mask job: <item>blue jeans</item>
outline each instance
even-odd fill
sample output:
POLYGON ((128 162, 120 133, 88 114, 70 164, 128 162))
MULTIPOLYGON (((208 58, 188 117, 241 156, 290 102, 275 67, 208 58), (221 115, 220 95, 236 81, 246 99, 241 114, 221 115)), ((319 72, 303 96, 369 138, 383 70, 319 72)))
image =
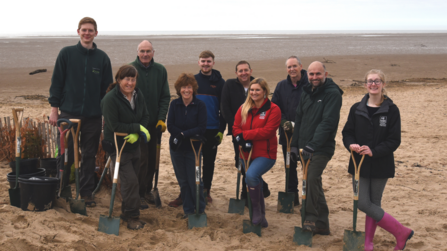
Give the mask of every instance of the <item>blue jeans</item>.
MULTIPOLYGON (((275 159, 270 159, 263 157, 259 157, 255 159, 250 162, 248 171, 246 173, 246 184, 251 187, 255 187, 256 186, 261 182, 263 183, 262 175, 268 171, 272 168, 276 161, 275 159)), ((243 168, 245 169, 244 160, 240 159, 243 168)))
MULTIPOLYGON (((195 158, 193 150, 187 151, 178 150, 176 151, 170 150, 171 158, 173 165, 176 177, 178 181, 180 188, 181 192, 181 196, 183 203, 183 209, 185 214, 195 214, 196 196, 195 167, 195 158)), ((205 199, 203 193, 203 182, 204 181, 200 180, 199 197, 199 213, 203 213, 205 209, 206 204, 205 199)))

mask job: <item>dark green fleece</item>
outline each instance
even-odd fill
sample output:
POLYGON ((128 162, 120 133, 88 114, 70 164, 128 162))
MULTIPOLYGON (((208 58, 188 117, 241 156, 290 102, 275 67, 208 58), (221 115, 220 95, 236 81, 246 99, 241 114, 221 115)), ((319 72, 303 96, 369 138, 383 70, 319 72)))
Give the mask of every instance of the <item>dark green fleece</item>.
MULTIPOLYGON (((108 92, 101 102, 101 108, 104 118, 105 125, 104 126, 104 139, 114 144, 114 132, 119 132, 131 134, 132 133, 140 133, 140 125, 147 125, 149 117, 146 107, 143 94, 136 87, 137 95, 135 101, 135 110, 132 110, 129 102, 120 91, 117 84, 113 89, 108 92)), ((139 145, 139 140, 133 144, 127 143, 123 151, 124 152, 133 152, 139 145)), ((124 141, 123 137, 117 136, 117 141, 120 149, 124 141)))
POLYGON ((327 78, 324 84, 312 91, 312 85, 308 84, 304 87, 299 104, 296 111, 294 132, 291 146, 301 148, 308 146, 315 150, 314 155, 326 155, 332 157, 335 149, 335 138, 340 117, 340 111, 342 104, 342 97, 343 91, 334 83, 332 79, 327 78))
POLYGON ((149 115, 149 121, 147 125, 143 125, 146 127, 155 127, 159 119, 160 120, 165 121, 170 101, 170 94, 168 81, 167 72, 164 66, 158 63, 154 62, 153 58, 149 67, 145 68, 140 62, 138 56, 135 61, 131 63, 138 71, 138 74, 136 87, 140 89, 143 94, 145 98, 146 105, 149 115))
POLYGON ((88 118, 101 116, 100 103, 106 92, 107 88, 113 81, 112 70, 110 60, 106 53, 101 50, 97 49, 95 42, 92 49, 85 49, 79 41, 77 45, 64 47, 60 52, 56 60, 51 82, 49 102, 52 107, 59 107, 60 110, 73 115, 79 116, 83 116, 88 118))

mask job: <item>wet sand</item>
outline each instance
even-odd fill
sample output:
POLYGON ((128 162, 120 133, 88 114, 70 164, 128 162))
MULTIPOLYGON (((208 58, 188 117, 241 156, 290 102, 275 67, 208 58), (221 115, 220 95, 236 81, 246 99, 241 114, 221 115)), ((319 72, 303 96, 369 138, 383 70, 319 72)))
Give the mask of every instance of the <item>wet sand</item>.
MULTIPOLYGON (((226 136, 218 151, 212 191, 213 203, 207 206, 208 228, 187 230, 187 221, 181 219, 182 209, 167 207, 168 202, 176 197, 179 191, 168 152, 168 133, 163 136, 160 169, 159 190, 163 205, 161 209, 151 208, 141 211, 141 218, 148 223, 143 230, 130 232, 122 222, 119 236, 110 236, 97 231, 100 214, 107 214, 110 201, 110 190, 104 187, 97 196, 97 207, 87 209, 88 217, 70 213, 66 204, 59 202, 54 209, 43 212, 26 212, 9 205, 7 174, 11 169, 5 161, 0 163, 0 250, 210 250, 342 250, 344 229, 352 230, 352 200, 351 179, 347 172, 349 153, 342 147, 341 132, 351 106, 360 100, 366 90, 360 85, 366 71, 375 68, 382 69, 389 78, 388 94, 400 109, 402 120, 402 143, 396 152, 396 177, 388 182, 382 201, 383 209, 415 231, 415 236, 408 242, 406 250, 445 250, 447 230, 447 185, 444 181, 446 177, 447 153, 445 147, 447 140, 446 112, 447 108, 447 72, 445 68, 447 53, 445 46, 445 34, 421 35, 408 34, 404 35, 370 37, 349 35, 301 35, 291 36, 267 35, 262 38, 255 37, 217 36, 198 37, 194 36, 158 37, 150 38, 156 46, 155 60, 166 65, 173 96, 175 91, 172 85, 181 72, 198 72, 196 61, 201 50, 210 49, 217 55, 215 69, 221 70, 224 79, 235 78, 234 65, 240 60, 249 60, 254 71, 252 75, 265 77, 273 90, 276 83, 286 77, 285 60, 289 55, 299 54, 305 68, 314 60, 327 61, 326 66, 330 75, 344 90, 343 101, 335 154, 323 174, 323 184, 330 211, 331 236, 314 236, 313 248, 299 247, 292 243, 294 226, 300 226, 299 206, 292 215, 277 213, 278 192, 284 189, 284 164, 280 148, 275 166, 264 176, 271 188, 271 196, 266 199, 266 211, 269 227, 262 230, 262 239, 255 235, 242 233, 242 221, 248 218, 248 210, 243 216, 227 214, 229 199, 235 197, 236 170, 234 166, 231 139, 226 136)), ((25 106, 25 116, 40 119, 50 111, 49 103, 36 100, 27 100, 16 96, 37 94, 47 96, 54 62, 60 47, 76 43, 77 38, 32 38, 28 39, 0 39, 1 64, 0 69, 0 118, 11 115, 11 107, 25 106), (49 72, 31 75, 27 73, 45 67, 49 72), (29 46, 37 44, 41 47, 29 46)), ((135 60, 136 46, 143 37, 98 37, 97 44, 109 54, 115 72, 122 64, 135 60)), ((378 228, 374 239, 376 250, 393 250, 395 243, 394 236, 378 228)), ((358 212, 358 230, 364 231, 364 213, 358 212)), ((120 201, 115 200, 114 215, 119 216, 120 201)))

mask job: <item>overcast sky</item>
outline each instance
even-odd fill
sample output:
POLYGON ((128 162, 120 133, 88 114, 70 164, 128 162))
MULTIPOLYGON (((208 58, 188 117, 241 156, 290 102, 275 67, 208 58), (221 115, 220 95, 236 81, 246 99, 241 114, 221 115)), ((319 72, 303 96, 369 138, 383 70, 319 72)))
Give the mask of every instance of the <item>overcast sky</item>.
POLYGON ((427 0, 423 1, 407 0, 291 0, 228 0, 218 1, 206 0, 110 1, 94 1, 28 0, 16 1, 2 1, 0 20, 1 27, 0 35, 17 35, 30 34, 34 35, 54 33, 71 33, 76 34, 77 24, 82 17, 87 16, 93 17, 97 21, 99 33, 114 31, 185 31, 272 30, 424 30, 447 30, 447 0, 427 0))

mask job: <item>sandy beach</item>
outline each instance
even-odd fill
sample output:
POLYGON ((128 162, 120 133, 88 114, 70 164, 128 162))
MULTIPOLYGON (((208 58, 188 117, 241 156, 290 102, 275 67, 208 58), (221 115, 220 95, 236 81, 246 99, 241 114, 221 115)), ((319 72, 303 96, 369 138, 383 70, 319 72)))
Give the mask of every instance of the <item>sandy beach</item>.
MULTIPOLYGON (((400 109, 402 124, 402 144, 395 153, 396 165, 396 177, 389 180, 383 196, 382 207, 402 223, 415 231, 415 235, 407 244, 406 250, 447 250, 447 168, 447 100, 447 71, 445 65, 447 58, 446 34, 415 34, 381 35, 375 36, 347 35, 335 35, 195 36, 125 37, 99 37, 94 42, 111 57, 114 73, 122 65, 135 59, 137 44, 144 39, 149 39, 155 44, 155 61, 165 65, 168 72, 171 94, 175 96, 173 84, 181 72, 198 73, 197 59, 201 50, 210 49, 216 54, 215 69, 221 71, 224 79, 235 78, 235 64, 240 60, 249 60, 255 77, 266 77, 273 92, 276 83, 287 77, 285 61, 289 55, 299 55, 305 69, 314 60, 324 61, 330 76, 344 91, 340 122, 338 128, 335 153, 323 174, 323 184, 330 211, 331 236, 313 236, 313 248, 296 246, 292 241, 295 226, 300 226, 299 206, 293 214, 277 213, 278 192, 284 189, 284 163, 280 146, 276 164, 264 177, 270 186, 271 196, 266 199, 266 216, 270 226, 262 231, 262 239, 256 234, 242 234, 242 221, 249 218, 247 208, 243 216, 227 213, 230 198, 235 198, 237 173, 233 161, 233 149, 230 136, 226 137, 218 149, 212 190, 213 202, 207 206, 208 228, 187 230, 187 220, 181 219, 183 212, 182 208, 172 208, 166 205, 178 195, 179 190, 168 151, 168 131, 163 135, 160 167, 159 190, 163 206, 158 210, 152 204, 148 210, 141 210, 141 218, 148 223, 141 231, 130 231, 122 222, 119 236, 111 236, 97 231, 100 214, 108 214, 111 191, 104 186, 97 195, 97 207, 87 209, 88 217, 71 213, 68 204, 59 199, 54 208, 44 212, 28 212, 9 205, 8 183, 5 176, 11 169, 6 161, 0 162, 0 250, 239 250, 317 250, 338 251, 343 249, 343 234, 345 229, 352 230, 352 195, 351 178, 347 171, 349 152, 343 147, 341 131, 346 121, 350 107, 361 99, 366 91, 362 84, 365 72, 373 68, 383 70, 388 78, 387 93, 400 109)), ((24 117, 42 119, 49 115, 50 107, 47 101, 25 99, 22 95, 42 95, 47 97, 56 56, 62 47, 77 43, 77 37, 59 38, 34 37, 30 38, 0 38, 0 118, 11 116, 11 107, 25 107, 24 117), (33 75, 27 74, 37 69, 47 69, 47 72, 33 75)), ((375 250, 392 250, 395 245, 394 236, 379 227, 374 238, 375 250)), ((358 230, 364 231, 365 214, 359 211, 357 224, 358 230)), ((114 216, 119 216, 121 202, 115 199, 114 216)), ((299 182, 303 175, 299 170, 299 182)))

